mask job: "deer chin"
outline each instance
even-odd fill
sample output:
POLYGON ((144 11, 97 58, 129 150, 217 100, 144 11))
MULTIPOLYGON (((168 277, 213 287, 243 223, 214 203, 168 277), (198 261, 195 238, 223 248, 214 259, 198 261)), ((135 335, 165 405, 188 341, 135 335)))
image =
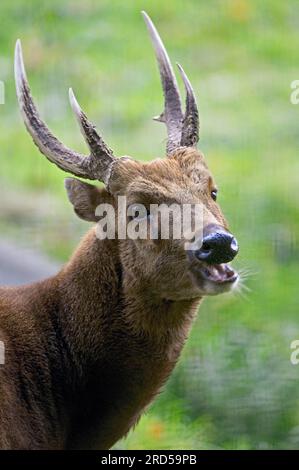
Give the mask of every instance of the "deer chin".
POLYGON ((216 295, 221 293, 228 292, 234 289, 238 283, 239 277, 238 273, 228 264, 216 264, 212 265, 205 263, 201 263, 196 266, 192 266, 191 276, 196 286, 206 295, 216 295))

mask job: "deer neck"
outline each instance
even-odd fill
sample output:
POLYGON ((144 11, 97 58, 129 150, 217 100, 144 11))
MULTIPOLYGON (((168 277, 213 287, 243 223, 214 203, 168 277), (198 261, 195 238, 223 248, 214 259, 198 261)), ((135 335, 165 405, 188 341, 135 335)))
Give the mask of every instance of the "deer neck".
MULTIPOLYGON (((71 411, 74 421, 74 429, 81 429, 82 425, 80 411, 81 403, 85 403, 85 412, 89 414, 91 424, 86 431, 88 446, 93 438, 103 448, 108 448, 130 429, 144 409, 152 400, 175 366, 187 336, 199 301, 183 301, 173 302, 151 296, 150 285, 146 292, 141 284, 128 282, 129 275, 121 261, 119 242, 115 241, 101 241, 97 239, 94 230, 91 230, 84 239, 72 258, 59 275, 59 292, 63 297, 60 310, 60 319, 64 338, 70 352, 69 367, 65 368, 71 377, 68 383, 72 383, 71 399, 66 401, 73 403, 71 411)), ((81 437, 74 434, 74 442, 81 437)))
POLYGON ((112 336, 115 330, 123 329, 135 337, 145 336, 158 348, 171 348, 171 344, 175 342, 180 350, 187 336, 196 312, 200 299, 172 301, 152 295, 150 283, 145 288, 143 283, 136 281, 131 283, 132 273, 127 271, 121 260, 120 247, 118 240, 99 240, 96 236, 95 227, 89 231, 60 275, 61 290, 64 294, 64 305, 66 309, 66 327, 74 337, 72 341, 80 341, 80 348, 85 352, 88 344, 92 344, 96 348, 96 336, 102 342, 102 335, 112 336), (72 320, 67 319, 71 314, 72 320))

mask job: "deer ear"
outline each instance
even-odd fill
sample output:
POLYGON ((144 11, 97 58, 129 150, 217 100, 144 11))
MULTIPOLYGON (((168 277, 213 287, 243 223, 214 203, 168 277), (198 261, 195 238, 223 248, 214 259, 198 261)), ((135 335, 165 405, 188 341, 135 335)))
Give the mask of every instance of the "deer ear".
POLYGON ((69 200, 73 206, 75 212, 81 219, 92 222, 96 222, 98 219, 95 214, 97 206, 105 200, 105 197, 102 193, 106 191, 104 188, 97 188, 97 187, 73 178, 66 178, 65 181, 65 186, 69 200))

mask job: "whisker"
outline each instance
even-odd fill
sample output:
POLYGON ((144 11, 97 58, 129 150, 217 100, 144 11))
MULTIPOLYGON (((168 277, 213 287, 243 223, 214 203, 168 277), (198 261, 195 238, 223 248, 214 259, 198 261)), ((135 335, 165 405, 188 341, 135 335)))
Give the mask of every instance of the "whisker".
POLYGON ((244 283, 249 279, 252 278, 258 274, 258 272, 254 271, 250 268, 245 268, 238 269, 239 277, 239 281, 237 285, 233 291, 231 292, 235 295, 240 297, 244 300, 249 301, 250 299, 250 294, 253 290, 244 283))
POLYGON ((250 268, 249 268, 243 267, 245 268, 240 268, 238 271, 242 278, 244 279, 244 277, 254 277, 258 275, 259 273, 259 272, 250 268))

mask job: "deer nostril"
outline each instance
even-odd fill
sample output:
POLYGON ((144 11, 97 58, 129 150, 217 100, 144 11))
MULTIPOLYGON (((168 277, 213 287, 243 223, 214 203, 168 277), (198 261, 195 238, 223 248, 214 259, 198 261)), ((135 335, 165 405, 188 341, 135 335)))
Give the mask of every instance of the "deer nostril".
POLYGON ((201 250, 205 252, 209 252, 212 248, 209 242, 205 241, 203 241, 202 245, 201 250))
POLYGON ((239 249, 238 244, 238 243, 235 237, 234 236, 231 242, 231 246, 230 244, 231 249, 237 253, 239 249))

